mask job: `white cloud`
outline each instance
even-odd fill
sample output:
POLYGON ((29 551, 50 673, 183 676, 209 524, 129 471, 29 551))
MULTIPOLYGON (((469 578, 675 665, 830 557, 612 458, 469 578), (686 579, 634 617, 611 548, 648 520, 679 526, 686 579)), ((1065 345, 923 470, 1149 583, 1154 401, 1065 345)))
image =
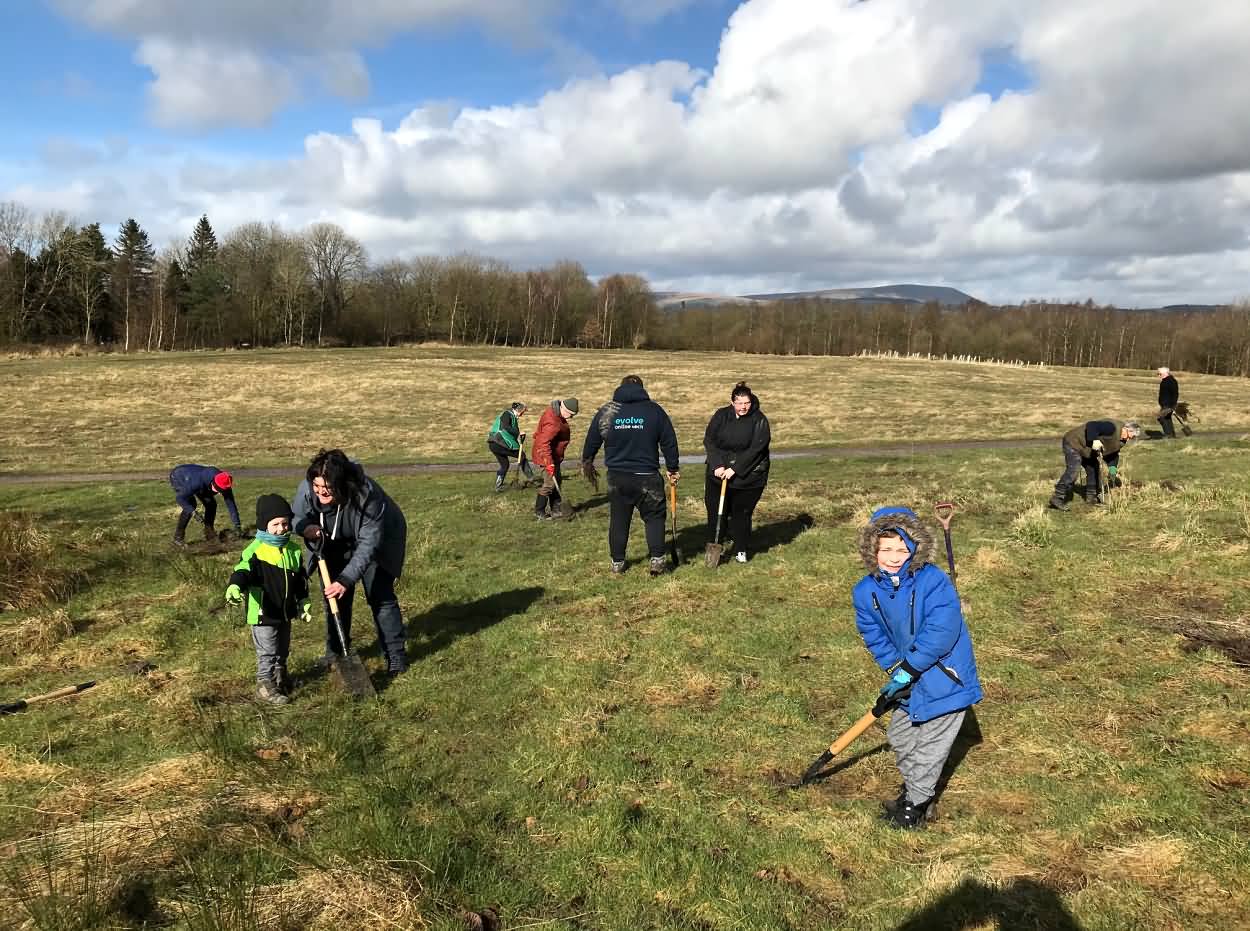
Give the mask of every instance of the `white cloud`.
MULTIPOLYGON (((1250 59, 1240 53, 1239 38, 1250 33, 1250 4, 1205 4, 1183 9, 1168 0, 960 0, 828 0, 749 0, 730 18, 711 74, 679 62, 659 62, 569 82, 532 103, 483 109, 422 105, 395 124, 360 118, 348 134, 317 133, 288 161, 163 163, 98 187, 101 202, 183 237, 202 211, 220 228, 258 217, 295 225, 334 218, 365 241, 377 257, 474 250, 525 265, 576 257, 594 271, 641 271, 657 284, 753 291, 911 280, 953 284, 989 300, 1085 296, 1128 303, 1228 300, 1245 295, 1250 244, 1250 59), (1012 47, 1034 79, 1034 87, 1004 94, 977 91, 985 53, 1012 47), (906 129, 920 105, 940 113, 934 129, 915 138, 906 129), (167 194, 150 184, 153 171, 168 182, 167 194)), ((486 15, 487 3, 396 3, 362 4, 373 25, 403 16, 486 15)), ((143 0, 92 0, 93 16, 134 17, 153 5, 143 0)), ((343 53, 319 27, 297 41, 312 61, 343 53)), ((94 188, 23 188, 48 204, 59 190, 81 216, 94 188)), ((168 112, 211 106, 171 78, 168 112)), ((256 4, 255 17, 279 15, 281 4, 256 4)), ((316 0, 329 22, 338 0, 316 0)), ((292 91, 260 70, 277 94, 292 91)), ((377 35, 358 24, 357 38, 377 35)))

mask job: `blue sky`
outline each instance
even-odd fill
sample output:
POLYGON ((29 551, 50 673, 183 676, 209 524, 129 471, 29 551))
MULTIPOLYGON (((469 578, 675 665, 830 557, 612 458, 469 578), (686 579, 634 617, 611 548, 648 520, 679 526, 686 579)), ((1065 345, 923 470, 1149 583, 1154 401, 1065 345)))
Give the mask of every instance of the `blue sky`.
POLYGON ((1242 299, 1250 276, 1250 67, 1238 37, 1250 34, 1250 4, 1210 4, 1184 15, 1168 0, 951 3, 944 0, 170 0, 31 0, 10 5, 0 40, 0 75, 9 91, 0 102, 0 198, 111 227, 132 214, 162 243, 177 244, 203 212, 223 231, 254 219, 296 228, 325 219, 345 226, 378 260, 469 251, 527 268, 573 257, 594 274, 638 272, 662 289, 761 292, 916 281, 956 286, 992 302, 1044 297, 1141 304, 1242 299))

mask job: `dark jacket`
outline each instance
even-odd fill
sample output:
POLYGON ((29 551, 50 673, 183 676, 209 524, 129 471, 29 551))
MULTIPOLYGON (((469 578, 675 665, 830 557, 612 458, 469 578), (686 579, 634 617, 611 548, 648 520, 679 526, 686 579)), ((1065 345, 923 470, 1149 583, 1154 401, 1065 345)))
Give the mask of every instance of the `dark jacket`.
MULTIPOLYGON (((348 587, 358 582, 370 564, 375 563, 386 572, 397 578, 401 575, 406 551, 406 521, 399 507, 374 480, 366 478, 362 493, 355 500, 323 506, 312 493, 307 478, 301 482, 292 501, 294 516, 293 531, 300 535, 309 524, 320 524, 324 537, 324 546, 343 557, 347 563, 335 580, 348 587)), ((315 571, 314 563, 315 555, 310 547, 304 559, 309 572, 315 571)))
POLYGON ((1118 421, 1104 420, 1102 421, 1091 421, 1073 428, 1064 435, 1063 443, 1075 449, 1083 459, 1090 459, 1095 455, 1091 445, 1096 439, 1102 441, 1104 447, 1102 454, 1104 460, 1109 466, 1118 463, 1118 455, 1123 445, 1122 436, 1123 423, 1118 421))
POLYGON ((676 435, 671 420, 662 407, 651 399, 643 387, 626 383, 614 391, 613 400, 598 410, 589 427, 582 454, 583 461, 593 461, 601 446, 605 446, 605 464, 608 470, 640 474, 657 472, 659 468, 658 448, 663 454, 667 471, 679 472, 679 451, 676 435))
POLYGON ((307 578, 301 566, 301 548, 293 539, 281 548, 254 539, 243 552, 230 577, 229 584, 238 585, 247 595, 247 622, 252 625, 288 622, 299 616, 309 597, 307 578))
POLYGON ((853 589, 852 598, 858 630, 878 665, 887 672, 902 661, 919 674, 903 704, 913 722, 921 723, 979 702, 982 697, 970 633, 962 614, 958 594, 945 572, 927 561, 932 552, 932 537, 913 512, 877 514, 860 533, 860 554, 869 572, 853 589), (877 567, 876 540, 880 531, 902 529, 914 553, 896 577, 888 576, 877 567))
POLYGON ((488 443, 499 446, 508 451, 515 453, 520 449, 520 443, 519 439, 520 433, 519 422, 513 410, 509 408, 501 412, 492 424, 487 437, 488 443))
POLYGON ((568 421, 560 414, 560 401, 554 399, 540 417, 534 434, 531 461, 550 471, 565 458, 567 447, 571 439, 571 431, 568 421))
POLYGON ((1158 396, 1158 403, 1160 408, 1175 408, 1179 400, 1179 386, 1177 380, 1172 375, 1168 375, 1160 380, 1158 396))
POLYGON ((236 528, 242 525, 232 490, 219 491, 213 483, 215 476, 223 470, 211 466, 195 464, 183 464, 176 467, 170 472, 169 480, 175 492, 177 501, 184 511, 195 511, 195 499, 206 500, 217 494, 221 494, 230 516, 231 522, 236 528))
POLYGON ((758 398, 752 392, 750 396, 751 408, 745 416, 738 417, 732 404, 717 410, 710 420, 705 431, 704 446, 707 453, 707 476, 712 479, 715 468, 732 467, 735 473, 729 484, 729 488, 756 488, 766 485, 770 467, 770 427, 767 417, 760 411, 758 398))

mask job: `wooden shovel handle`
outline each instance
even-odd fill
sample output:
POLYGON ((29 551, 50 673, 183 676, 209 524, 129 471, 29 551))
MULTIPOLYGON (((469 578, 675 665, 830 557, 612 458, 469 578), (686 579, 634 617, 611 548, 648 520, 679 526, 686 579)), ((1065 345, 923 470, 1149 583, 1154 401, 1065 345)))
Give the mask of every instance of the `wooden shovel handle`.
POLYGON ((949 530, 953 514, 956 508, 955 504, 951 502, 939 502, 935 504, 935 513, 938 520, 944 530, 949 530))
POLYGON ((668 495, 670 511, 672 515, 675 515, 677 510, 677 502, 676 485, 669 481, 668 486, 668 495))
POLYGON ((840 753, 871 726, 879 718, 874 710, 869 710, 852 726, 830 746, 829 752, 832 757, 836 757, 840 753))
MULTIPOLYGON (((323 591, 333 583, 327 566, 323 559, 318 559, 317 561, 323 585, 323 591)), ((332 613, 336 618, 339 616, 339 610, 336 598, 327 595, 326 598, 332 613)))
POLYGON ((728 478, 722 478, 718 506, 718 517, 723 514, 724 505, 727 489, 728 478))

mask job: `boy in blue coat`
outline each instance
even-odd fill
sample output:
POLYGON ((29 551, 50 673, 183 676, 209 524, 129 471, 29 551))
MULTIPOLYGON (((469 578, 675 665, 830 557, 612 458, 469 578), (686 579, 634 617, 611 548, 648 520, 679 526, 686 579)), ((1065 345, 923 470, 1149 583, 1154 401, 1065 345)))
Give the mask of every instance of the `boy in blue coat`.
POLYGON ((897 801, 886 804, 886 821, 897 828, 922 827, 946 761, 962 725, 967 709, 982 698, 970 636, 953 583, 942 570, 928 562, 933 546, 932 537, 914 512, 904 507, 888 507, 877 510, 859 535, 859 551, 869 573, 852 589, 857 628, 878 665, 892 676, 880 693, 897 704, 886 733, 905 783, 897 801))

